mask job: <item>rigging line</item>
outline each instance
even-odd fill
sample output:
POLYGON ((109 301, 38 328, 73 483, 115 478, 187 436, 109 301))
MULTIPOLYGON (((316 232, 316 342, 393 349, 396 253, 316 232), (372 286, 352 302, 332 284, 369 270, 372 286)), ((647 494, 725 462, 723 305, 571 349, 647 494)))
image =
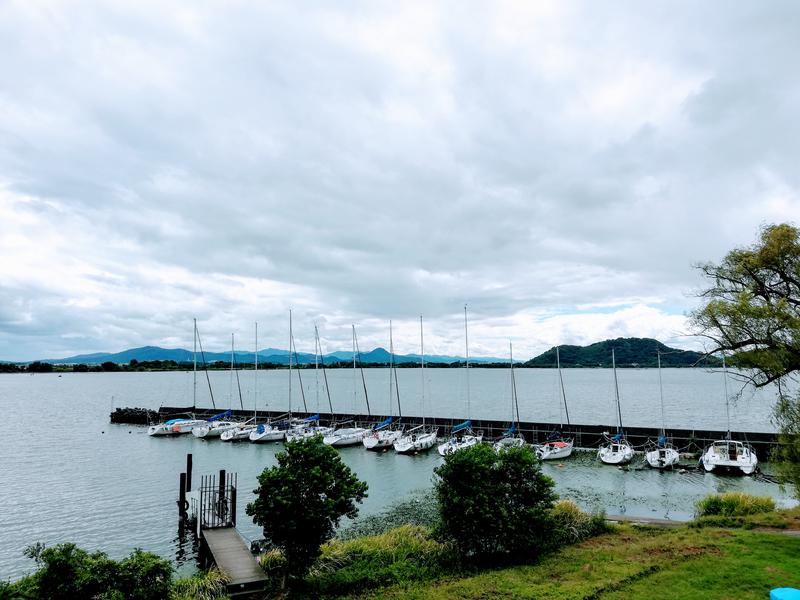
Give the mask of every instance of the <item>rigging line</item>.
POLYGON ((520 419, 518 398, 515 379, 514 373, 513 362, 513 351, 510 342, 511 371, 512 387, 512 392, 514 407, 516 411, 516 424, 519 425, 520 419))
POLYGON ((207 367, 203 348, 201 339, 198 331, 196 331, 198 344, 199 345, 204 369, 210 394, 213 408, 216 409, 213 393, 212 386, 211 388, 210 378, 207 367))
POLYGON ((615 352, 612 348, 612 363, 614 379, 616 401, 617 407, 619 428, 619 432, 622 433, 623 426, 622 422, 618 380, 616 371, 615 360, 615 352))
POLYGON ((236 367, 235 355, 233 361, 234 370, 236 378, 237 385, 241 408, 243 412, 244 411, 242 391, 240 382, 239 373, 238 369, 234 368, 236 367))
POLYGON ((306 400, 303 383, 302 381, 301 372, 297 355, 296 347, 293 336, 290 341, 291 345, 291 349, 294 353, 294 361, 297 366, 296 370, 298 375, 300 386, 301 395, 303 403, 304 411, 308 413, 306 400))
POLYGON ((563 380, 563 376, 560 365, 560 359, 559 346, 556 347, 557 365, 559 378, 561 390, 565 413, 567 424, 569 427, 570 423, 568 408, 563 380))
MULTIPOLYGON (((390 359, 392 367, 392 371, 394 375, 395 389, 397 397, 398 415, 398 420, 402 419, 402 414, 400 400, 399 387, 397 375, 397 369, 394 363, 394 357, 393 344, 392 331, 391 320, 390 322, 390 359)), ((390 408, 391 406, 391 389, 390 391, 390 408)), ((390 377, 391 379, 391 372, 390 377)))
POLYGON ((331 398, 325 367, 324 360, 324 356, 322 352, 321 345, 321 340, 320 340, 317 326, 315 323, 315 335, 319 352, 324 384, 330 409, 331 419, 333 419, 333 410, 331 398))
POLYGON ((420 314, 420 354, 421 376, 421 399, 422 421, 423 427, 426 423, 425 410, 425 386, 424 363, 424 350, 423 327, 423 318, 420 314))
POLYGON ((354 326, 353 325, 354 342, 355 342, 357 357, 358 355, 358 364, 361 376, 364 391, 368 417, 371 417, 371 411, 369 402, 367 389, 361 356, 359 347, 357 337, 354 326))

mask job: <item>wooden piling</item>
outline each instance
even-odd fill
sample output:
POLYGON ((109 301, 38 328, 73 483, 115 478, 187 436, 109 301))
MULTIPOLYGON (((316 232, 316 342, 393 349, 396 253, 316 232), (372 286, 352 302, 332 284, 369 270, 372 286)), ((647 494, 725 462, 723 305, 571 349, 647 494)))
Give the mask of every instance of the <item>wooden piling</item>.
POLYGON ((186 479, 186 486, 185 488, 187 493, 191 491, 192 485, 192 475, 193 457, 192 453, 187 453, 186 479))
POLYGON ((179 516, 183 518, 187 517, 186 508, 186 489, 187 473, 180 473, 179 482, 179 497, 178 502, 179 516))

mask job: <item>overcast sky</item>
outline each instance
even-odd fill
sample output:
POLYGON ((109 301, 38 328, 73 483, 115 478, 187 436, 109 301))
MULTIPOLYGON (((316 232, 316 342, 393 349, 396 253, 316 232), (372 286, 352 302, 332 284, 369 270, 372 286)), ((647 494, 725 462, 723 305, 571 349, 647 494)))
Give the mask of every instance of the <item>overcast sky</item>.
POLYGON ((313 350, 313 322, 319 323, 326 352, 350 347, 350 323, 357 324, 362 348, 388 344, 388 319, 394 319, 396 350, 413 353, 418 347, 417 316, 425 315, 427 352, 463 353, 463 305, 469 303, 471 354, 505 356, 511 338, 517 356, 524 359, 559 343, 585 344, 616 336, 650 336, 683 348, 697 346, 685 321, 701 282, 691 265, 753 242, 761 223, 800 220, 800 74, 800 4, 793 2, 334 2, 41 2, 0 2, 0 359, 22 360, 149 345, 190 347, 195 315, 207 349, 225 349, 234 330, 244 348, 253 348, 253 322, 259 320, 259 347, 287 347, 289 307, 293 308, 298 350, 313 350))

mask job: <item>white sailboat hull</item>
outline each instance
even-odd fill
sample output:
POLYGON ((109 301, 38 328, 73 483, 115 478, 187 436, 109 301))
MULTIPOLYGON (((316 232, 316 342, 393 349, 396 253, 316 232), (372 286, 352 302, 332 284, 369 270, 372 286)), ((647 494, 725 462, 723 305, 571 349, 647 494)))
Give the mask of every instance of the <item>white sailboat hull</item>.
POLYGON ((255 430, 255 426, 248 426, 246 427, 239 427, 225 431, 221 434, 220 439, 223 441, 243 441, 248 440, 251 432, 255 430))
POLYGON ((755 451, 748 445, 738 442, 723 440, 719 440, 707 448, 700 459, 704 469, 708 472, 725 469, 734 471, 738 470, 747 475, 753 474, 756 470, 758 463, 755 451))
POLYGON ((482 435, 477 436, 473 435, 466 435, 460 438, 451 438, 444 443, 438 446, 437 451, 442 456, 446 456, 460 450, 474 446, 482 442, 482 435))
POLYGON ((548 442, 544 444, 536 445, 534 448, 540 460, 554 460, 566 458, 570 456, 573 450, 573 442, 572 438, 567 440, 560 440, 548 442))
POLYGON ((355 427, 353 428, 346 428, 336 430, 323 438, 323 444, 336 447, 342 447, 360 444, 364 436, 367 434, 368 430, 364 428, 355 427))
POLYGON ((331 427, 322 427, 308 427, 291 430, 286 433, 286 441, 289 442, 297 441, 305 439, 309 439, 316 436, 327 436, 335 430, 331 427))
POLYGON ((598 451, 598 457, 603 464, 618 465, 628 464, 632 459, 634 452, 632 448, 628 442, 623 440, 619 442, 611 442, 601 447, 598 451))
POLYGON ((519 447, 524 447, 526 444, 524 438, 517 436, 509 436, 501 439, 494 443, 494 449, 498 452, 505 449, 519 447))
POLYGON ((186 434, 191 433, 194 428, 204 426, 208 424, 206 420, 188 419, 187 420, 179 421, 172 423, 167 423, 151 426, 148 430, 148 435, 153 436, 186 434))
POLYGON ((211 424, 207 424, 203 426, 197 427, 192 429, 192 433, 195 437, 202 438, 209 438, 220 437, 224 431, 238 427, 238 423, 222 422, 216 422, 211 424))
POLYGON ((362 442, 365 448, 368 450, 378 451, 387 450, 393 447, 395 442, 402 436, 402 430, 381 430, 383 431, 369 432, 362 438, 362 442))
POLYGON ((251 443, 262 443, 282 441, 286 438, 286 430, 267 426, 260 433, 257 428, 250 431, 248 438, 251 443))
POLYGON ((645 453, 645 460, 650 467, 658 469, 668 469, 678 464, 680 457, 678 451, 671 447, 659 447, 645 453))
POLYGON ((393 446, 395 451, 400 454, 413 454, 426 451, 430 449, 436 444, 438 437, 438 429, 430 432, 417 434, 413 433, 405 435, 398 439, 393 446))

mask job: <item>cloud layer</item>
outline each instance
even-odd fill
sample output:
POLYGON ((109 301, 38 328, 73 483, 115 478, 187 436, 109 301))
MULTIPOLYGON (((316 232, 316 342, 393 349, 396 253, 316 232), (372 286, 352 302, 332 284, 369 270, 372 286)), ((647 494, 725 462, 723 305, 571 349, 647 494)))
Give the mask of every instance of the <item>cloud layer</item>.
POLYGON ((293 307, 299 349, 313 349, 313 322, 319 323, 327 351, 348 346, 350 323, 358 324, 363 346, 387 345, 387 320, 394 319, 398 350, 416 350, 418 314, 426 315, 426 341, 430 352, 455 353, 463 347, 461 307, 470 304, 472 353, 502 355, 512 338, 517 356, 527 357, 558 343, 586 343, 618 335, 653 336, 675 345, 692 346, 683 314, 696 304, 691 292, 700 284, 690 265, 752 241, 761 223, 798 219, 799 81, 796 72, 800 8, 795 2, 755 3, 472 3, 187 3, 11 2, 0 7, 0 359, 28 359, 151 344, 185 345, 191 342, 191 317, 197 316, 209 347, 225 347, 231 330, 251 347, 253 321, 260 321, 263 345, 286 347, 288 308, 293 307))

